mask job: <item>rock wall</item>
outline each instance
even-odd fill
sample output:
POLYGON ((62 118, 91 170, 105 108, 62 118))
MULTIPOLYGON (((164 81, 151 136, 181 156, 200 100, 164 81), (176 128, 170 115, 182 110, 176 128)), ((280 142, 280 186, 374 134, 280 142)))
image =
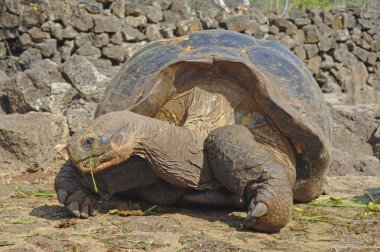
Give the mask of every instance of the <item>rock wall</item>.
POLYGON ((212 0, 166 0, 148 1, 116 0, 112 1, 70 0, 33 1, 5 0, 0 2, 0 150, 0 173, 18 173, 46 169, 63 160, 64 156, 60 151, 70 135, 86 126, 93 118, 96 105, 112 77, 118 70, 120 65, 150 41, 174 37, 205 29, 227 29, 243 33, 257 38, 276 40, 284 44, 306 63, 314 75, 326 97, 333 104, 344 104, 333 109, 334 127, 333 151, 331 175, 342 175, 346 173, 374 175, 379 174, 380 143, 379 108, 380 94, 380 12, 363 12, 358 9, 334 9, 322 12, 312 9, 305 12, 292 12, 283 17, 270 14, 265 15, 255 9, 238 6, 231 13, 215 6, 212 0), (373 104, 359 108, 346 105, 357 103, 373 104), (39 139, 32 133, 23 135, 19 132, 38 130, 39 139), (47 153, 44 161, 37 153, 47 153), (32 147, 30 152, 21 152, 32 147), (39 121, 45 127, 38 127, 39 121), (16 147, 22 148, 18 153, 16 147))
POLYGON ((0 32, 0 69, 11 76, 18 72, 29 68, 35 63, 47 58, 59 64, 66 62, 74 54, 95 58, 109 59, 113 65, 120 65, 135 52, 150 41, 178 36, 205 29, 226 29, 244 33, 258 38, 276 40, 284 44, 307 64, 325 93, 329 93, 328 98, 335 103, 365 103, 378 102, 380 98, 380 19, 380 12, 364 12, 359 9, 347 9, 337 8, 327 11, 308 10, 304 12, 292 12, 281 18, 272 14, 264 15, 255 9, 239 6, 229 14, 215 5, 212 0, 160 0, 154 1, 112 0, 104 1, 76 0, 62 1, 58 0, 42 1, 3 0, 0 4, 0 32))

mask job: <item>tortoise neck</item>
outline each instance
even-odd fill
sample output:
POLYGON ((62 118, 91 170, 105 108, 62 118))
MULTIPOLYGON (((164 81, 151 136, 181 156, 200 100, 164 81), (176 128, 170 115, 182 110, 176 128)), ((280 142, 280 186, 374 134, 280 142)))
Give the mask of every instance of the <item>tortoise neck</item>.
POLYGON ((204 139, 188 129, 170 124, 153 118, 144 117, 144 121, 138 124, 142 124, 136 130, 136 141, 132 155, 136 155, 144 158, 155 174, 167 181, 177 186, 191 188, 205 188, 213 178, 204 154, 203 145, 204 139))

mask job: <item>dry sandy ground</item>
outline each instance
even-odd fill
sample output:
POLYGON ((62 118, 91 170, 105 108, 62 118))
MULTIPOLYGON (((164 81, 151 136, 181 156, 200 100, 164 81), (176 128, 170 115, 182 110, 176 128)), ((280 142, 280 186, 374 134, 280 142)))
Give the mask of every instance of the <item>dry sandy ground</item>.
MULTIPOLYGON (((370 207, 365 206, 372 200, 365 193, 370 187, 380 191, 380 177, 337 177, 329 178, 330 194, 314 204, 295 204, 292 221, 279 233, 267 234, 242 230, 241 225, 245 212, 237 212, 232 209, 220 209, 199 207, 189 208, 164 208, 145 205, 141 202, 126 200, 122 201, 113 199, 104 201, 100 215, 87 219, 75 219, 58 203, 52 188, 53 176, 50 174, 39 173, 15 178, 3 177, 0 180, 0 251, 170 251, 329 251, 380 251, 380 212, 373 203, 369 203, 370 207)), ((370 193, 374 199, 375 193, 370 193)))

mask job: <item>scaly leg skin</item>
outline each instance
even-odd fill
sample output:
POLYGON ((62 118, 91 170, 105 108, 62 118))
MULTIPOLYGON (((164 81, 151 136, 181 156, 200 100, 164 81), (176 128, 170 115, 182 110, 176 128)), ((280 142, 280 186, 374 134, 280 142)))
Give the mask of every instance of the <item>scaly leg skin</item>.
POLYGON ((55 180, 54 186, 57 193, 58 200, 62 205, 63 203, 71 213, 77 217, 85 218, 96 215, 98 207, 99 201, 99 196, 90 190, 88 185, 92 179, 88 176, 90 175, 83 176, 81 172, 73 165, 71 161, 67 161, 62 167, 57 176, 55 180))
POLYGON ((135 188, 147 186, 156 182, 158 178, 151 170, 143 159, 136 157, 131 157, 129 160, 99 173, 94 176, 98 190, 98 195, 94 190, 94 185, 90 174, 82 174, 79 169, 74 166, 71 161, 67 161, 62 167, 55 180, 55 189, 60 203, 65 205, 69 211, 78 217, 87 218, 96 214, 99 203, 99 193, 104 194, 113 195, 120 192, 126 192, 135 188))
POLYGON ((295 174, 294 161, 289 155, 278 150, 272 147, 268 144, 258 142, 250 131, 243 126, 231 125, 218 128, 212 131, 205 142, 208 158, 213 172, 216 179, 226 187, 230 191, 243 196, 248 207, 248 214, 244 222, 244 227, 264 232, 277 232, 289 222, 293 204, 292 188, 295 182, 295 174))

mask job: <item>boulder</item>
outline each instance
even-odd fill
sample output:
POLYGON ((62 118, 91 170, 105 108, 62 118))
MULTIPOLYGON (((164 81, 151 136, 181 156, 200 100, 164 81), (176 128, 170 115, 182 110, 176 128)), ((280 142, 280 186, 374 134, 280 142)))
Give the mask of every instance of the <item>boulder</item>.
POLYGON ((185 20, 180 20, 177 24, 177 29, 176 31, 177 35, 182 36, 191 33, 196 32, 202 30, 202 25, 198 18, 191 18, 193 19, 185 20))
POLYGON ((80 97, 87 101, 98 102, 103 95, 106 85, 110 80, 110 79, 103 75, 99 73, 95 67, 89 60, 84 57, 74 55, 63 65, 62 70, 63 75, 68 79, 73 86, 79 93, 80 97))
POLYGON ((102 55, 111 60, 115 62, 120 63, 124 61, 125 57, 125 51, 122 46, 110 44, 107 46, 102 48, 102 55))
POLYGON ((16 113, 26 113, 30 111, 46 111, 58 113, 64 109, 64 105, 69 103, 71 99, 76 95, 75 90, 66 88, 63 90, 53 83, 65 83, 65 81, 62 77, 59 70, 61 68, 55 63, 47 59, 33 66, 33 68, 25 71, 14 76, 4 83, 4 90, 9 100, 11 112, 16 113))
POLYGON ((111 16, 94 16, 94 32, 96 33, 100 33, 107 32, 112 33, 119 32, 121 29, 121 24, 120 19, 115 16, 109 15, 111 16))
POLYGON ((75 101, 71 106, 64 111, 64 115, 67 119, 68 124, 70 131, 71 135, 82 130, 87 127, 94 118, 97 105, 97 103, 93 102, 88 102, 82 99, 78 99, 80 100, 75 101))
POLYGON ((46 113, 42 113, 30 112, 32 113, 22 114, 0 115, 0 174, 15 175, 43 170, 58 168, 64 161, 66 157, 64 148, 69 137, 69 131, 66 119, 62 116, 46 113))
MULTIPOLYGON (((332 110, 333 125, 332 152, 330 165, 328 175, 333 176, 340 176, 350 174, 372 176, 377 176, 380 172, 380 166, 379 159, 375 157, 373 147, 368 143, 379 124, 379 119, 375 119, 380 115, 376 111, 376 106, 370 105, 365 106, 365 105, 354 106, 346 105, 336 105, 332 110)), ((378 105, 377 107, 377 111, 380 111, 378 105)))

